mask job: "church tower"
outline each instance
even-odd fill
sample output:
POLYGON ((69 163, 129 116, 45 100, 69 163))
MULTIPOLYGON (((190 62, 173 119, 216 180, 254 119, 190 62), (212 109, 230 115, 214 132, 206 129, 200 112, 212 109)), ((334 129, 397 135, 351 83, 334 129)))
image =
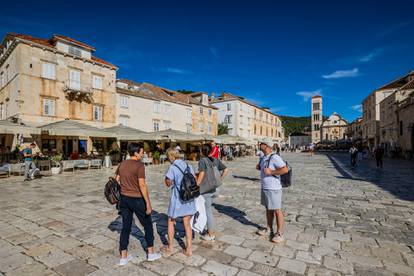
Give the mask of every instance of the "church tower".
POLYGON ((322 141, 320 128, 321 128, 323 118, 322 111, 322 98, 320 95, 316 95, 312 97, 311 115, 311 119, 312 139, 312 143, 317 143, 321 141, 321 139, 322 141))

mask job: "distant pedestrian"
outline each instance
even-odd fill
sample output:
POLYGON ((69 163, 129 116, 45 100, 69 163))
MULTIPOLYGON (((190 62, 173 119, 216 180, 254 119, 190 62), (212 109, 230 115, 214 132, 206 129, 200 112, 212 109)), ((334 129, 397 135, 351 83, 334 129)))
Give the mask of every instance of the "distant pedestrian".
POLYGON ((184 173, 187 169, 195 177, 193 168, 184 161, 180 159, 180 152, 175 149, 168 149, 166 153, 167 154, 167 158, 171 164, 165 176, 165 183, 167 187, 171 187, 171 193, 168 211, 168 245, 161 249, 166 253, 173 253, 173 248, 175 232, 175 223, 178 218, 182 218, 186 236, 186 245, 183 254, 189 257, 192 255, 192 231, 190 223, 191 217, 197 212, 195 202, 194 200, 183 202, 180 197, 179 193, 184 175, 184 173))
POLYGON ((312 143, 309 145, 309 150, 310 156, 313 156, 314 155, 315 145, 316 144, 312 143))
POLYGON ((285 162, 276 154, 272 154, 272 145, 267 142, 262 142, 260 146, 265 154, 264 158, 262 159, 259 167, 260 171, 261 185, 261 203, 266 209, 267 227, 264 229, 260 229, 257 233, 260 235, 269 235, 272 242, 279 243, 284 240, 283 234, 284 228, 284 216, 281 209, 282 205, 282 187, 280 177, 280 175, 288 173, 288 168, 285 162), (277 231, 274 234, 273 221, 276 215, 277 231))
POLYGON ((379 147, 378 145, 374 151, 374 155, 376 162, 377 168, 383 168, 383 162, 384 150, 382 146, 380 144, 379 147))
POLYGON ((211 148, 211 151, 208 156, 214 158, 219 159, 220 155, 220 150, 219 148, 213 140, 210 144, 211 148))
POLYGON ((147 261, 155 261, 161 257, 160 253, 155 253, 154 248, 154 238, 152 221, 151 217, 152 209, 148 190, 145 179, 145 165, 141 162, 144 152, 144 145, 141 143, 131 143, 128 147, 128 152, 131 158, 122 162, 117 169, 116 174, 116 180, 120 183, 121 191, 120 190, 121 195, 119 208, 123 224, 120 236, 120 251, 121 257, 119 265, 123 266, 132 260, 132 256, 128 255, 128 250, 129 238, 131 231, 132 222, 134 213, 144 228, 146 245, 147 245, 147 261))
POLYGON ((25 167, 25 174, 24 172, 25 177, 24 181, 28 181, 31 180, 30 175, 30 169, 35 169, 36 167, 35 163, 33 161, 33 155, 34 157, 33 150, 35 149, 36 145, 35 143, 31 143, 29 147, 24 149, 23 152, 24 161, 25 167))
POLYGON ((221 182, 228 173, 228 169, 220 160, 215 158, 209 157, 209 153, 211 152, 211 145, 204 145, 202 148, 202 156, 198 164, 198 169, 199 173, 197 179, 197 183, 200 187, 200 192, 205 200, 205 207, 207 219, 207 233, 200 238, 207 241, 215 241, 214 225, 214 221, 212 212, 212 208, 213 200, 217 195, 217 191, 216 187, 214 187, 217 181, 221 182), (217 170, 221 175, 216 175, 217 170), (213 180, 215 183, 211 183, 213 180))
POLYGON ((355 145, 352 145, 352 146, 349 151, 351 160, 351 165, 352 167, 356 167, 357 163, 358 150, 355 145))

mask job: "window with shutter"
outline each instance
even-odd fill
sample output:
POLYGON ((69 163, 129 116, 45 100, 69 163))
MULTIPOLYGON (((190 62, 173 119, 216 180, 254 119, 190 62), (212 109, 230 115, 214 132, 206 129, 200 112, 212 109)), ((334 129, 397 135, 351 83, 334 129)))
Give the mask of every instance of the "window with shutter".
POLYGON ((43 78, 52 79, 52 80, 56 79, 56 65, 52 63, 45 62, 43 63, 42 64, 42 76, 43 78))
POLYGON ((92 87, 95 89, 103 89, 103 78, 101 76, 93 75, 93 80, 92 87))
POLYGON ((70 70, 69 81, 69 87, 73 89, 80 90, 80 71, 74 70, 70 70))

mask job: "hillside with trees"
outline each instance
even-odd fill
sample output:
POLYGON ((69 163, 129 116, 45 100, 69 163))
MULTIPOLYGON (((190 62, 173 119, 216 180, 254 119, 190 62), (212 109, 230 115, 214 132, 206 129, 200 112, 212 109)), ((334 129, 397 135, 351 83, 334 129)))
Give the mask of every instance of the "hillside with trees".
POLYGON ((309 116, 297 117, 289 116, 285 116, 281 115, 280 117, 282 121, 282 125, 284 128, 286 137, 288 137, 290 133, 297 132, 301 132, 308 131, 310 130, 311 122, 311 117, 309 116))

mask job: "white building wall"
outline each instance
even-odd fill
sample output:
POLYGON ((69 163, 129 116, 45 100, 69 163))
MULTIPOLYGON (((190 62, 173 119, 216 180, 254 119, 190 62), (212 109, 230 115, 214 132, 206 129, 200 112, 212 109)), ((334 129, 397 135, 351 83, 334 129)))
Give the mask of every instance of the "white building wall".
POLYGON ((233 136, 239 135, 238 128, 238 121, 237 104, 238 100, 232 100, 234 101, 230 101, 214 103, 212 105, 218 108, 218 123, 223 124, 227 115, 231 115, 232 120, 231 121, 228 125, 229 129, 229 135, 235 135, 233 136), (230 104, 230 110, 228 110, 227 105, 230 104))
POLYGON ((120 93, 117 93, 117 124, 121 124, 123 119, 128 117, 128 127, 134 128, 149 132, 154 131, 154 121, 159 122, 159 130, 164 130, 169 124, 172 129, 187 132, 187 124, 191 124, 192 120, 191 111, 189 115, 187 110, 192 108, 191 107, 170 102, 153 100, 120 93), (128 107, 121 107, 121 96, 128 96, 128 107), (154 103, 160 103, 160 113, 154 112, 154 103), (169 108, 165 109, 167 105, 169 108))

